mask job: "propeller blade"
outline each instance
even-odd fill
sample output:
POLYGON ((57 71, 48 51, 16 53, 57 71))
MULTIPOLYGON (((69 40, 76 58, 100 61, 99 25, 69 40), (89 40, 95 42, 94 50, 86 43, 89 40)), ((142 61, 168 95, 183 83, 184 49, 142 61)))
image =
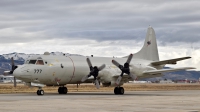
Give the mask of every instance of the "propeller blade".
POLYGON ((14 76, 14 87, 16 87, 17 86, 16 79, 14 76))
POLYGON ((127 59, 126 63, 128 63, 128 65, 131 61, 133 56, 133 54, 130 54, 128 58, 127 59))
POLYGON ((92 64, 89 58, 86 59, 89 67, 90 69, 92 66, 92 64))
POLYGON ((137 76, 133 74, 129 73, 131 74, 129 74, 132 79, 135 80, 137 79, 137 76))
POLYGON ((105 64, 104 64, 99 67, 98 68, 99 71, 103 70, 105 68, 105 64))
POLYGON ((99 82, 96 78, 95 82, 96 88, 99 89, 100 87, 99 82))
POLYGON ((119 85, 121 81, 122 77, 120 75, 116 81, 116 85, 119 85))
MULTIPOLYGON (((13 56, 11 59, 12 71, 11 69, 10 74, 14 74, 13 73, 16 68, 15 66, 13 56)), ((17 86, 16 79, 14 76, 14 87, 16 87, 17 86)))
POLYGON ((112 63, 116 66, 119 67, 120 65, 117 61, 113 60, 112 59, 112 63))
POLYGON ((81 81, 82 82, 84 82, 89 78, 87 74, 86 76, 83 77, 81 81))
POLYGON ((13 56, 11 59, 12 71, 14 71, 15 66, 13 56))
POLYGON ((10 71, 4 71, 3 75, 9 75, 10 73, 10 71))

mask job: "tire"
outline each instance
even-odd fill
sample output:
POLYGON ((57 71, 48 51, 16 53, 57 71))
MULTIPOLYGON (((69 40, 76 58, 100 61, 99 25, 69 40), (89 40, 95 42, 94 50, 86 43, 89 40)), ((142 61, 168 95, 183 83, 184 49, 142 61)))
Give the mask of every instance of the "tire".
POLYGON ((40 95, 40 90, 37 90, 37 95, 40 95))
POLYGON ((37 90, 37 95, 44 95, 44 90, 37 90))
POLYGON ((58 93, 61 94, 62 94, 62 88, 60 86, 58 89, 58 93))
POLYGON ((40 95, 44 95, 44 90, 40 90, 40 95))
POLYGON ((119 88, 117 87, 115 87, 114 91, 115 95, 118 95, 119 93, 119 88))
POLYGON ((119 94, 123 95, 124 93, 124 89, 125 88, 121 87, 119 89, 119 94))
POLYGON ((61 88, 63 89, 63 94, 67 94, 68 90, 66 87, 61 88))

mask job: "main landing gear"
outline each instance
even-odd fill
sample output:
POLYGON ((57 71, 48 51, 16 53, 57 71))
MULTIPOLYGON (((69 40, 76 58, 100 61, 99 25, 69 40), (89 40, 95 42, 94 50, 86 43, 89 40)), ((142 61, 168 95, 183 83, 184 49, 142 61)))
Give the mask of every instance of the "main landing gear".
POLYGON ((115 95, 123 95, 124 93, 124 88, 122 87, 115 87, 114 91, 115 95))
POLYGON ((61 94, 67 94, 68 90, 67 87, 59 87, 58 89, 58 93, 61 94))

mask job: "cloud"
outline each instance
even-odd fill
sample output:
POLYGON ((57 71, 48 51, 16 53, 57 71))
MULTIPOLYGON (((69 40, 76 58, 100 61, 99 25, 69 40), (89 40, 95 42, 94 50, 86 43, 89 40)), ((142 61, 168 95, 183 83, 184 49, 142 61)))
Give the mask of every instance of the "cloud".
MULTIPOLYGON (((137 52, 143 44, 147 28, 150 24, 155 29, 158 42, 161 59, 165 59, 170 58, 186 56, 192 44, 196 49, 189 54, 195 57, 191 62, 196 66, 199 65, 198 59, 199 49, 200 35, 199 31, 200 27, 200 6, 199 8, 200 1, 195 0, 191 1, 185 0, 178 1, 170 0, 167 1, 163 0, 136 0, 132 1, 128 0, 109 1, 105 0, 96 1, 92 0, 80 0, 68 1, 60 0, 58 1, 52 0, 34 1, 18 0, 1 0, 0 3, 0 53, 18 52, 31 53, 42 53, 45 51, 60 51, 84 55, 109 56, 123 56, 128 54, 131 52, 137 52)), ((182 65, 188 65, 186 60, 182 65)))

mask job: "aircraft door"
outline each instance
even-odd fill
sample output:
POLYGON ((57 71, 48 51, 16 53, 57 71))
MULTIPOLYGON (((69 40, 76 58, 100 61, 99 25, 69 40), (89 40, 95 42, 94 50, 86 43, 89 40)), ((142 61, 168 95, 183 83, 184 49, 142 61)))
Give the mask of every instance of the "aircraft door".
POLYGON ((70 57, 66 57, 65 61, 62 63, 61 62, 61 67, 63 71, 62 79, 64 80, 64 84, 65 84, 69 83, 72 79, 74 75, 75 69, 73 61, 70 57))

